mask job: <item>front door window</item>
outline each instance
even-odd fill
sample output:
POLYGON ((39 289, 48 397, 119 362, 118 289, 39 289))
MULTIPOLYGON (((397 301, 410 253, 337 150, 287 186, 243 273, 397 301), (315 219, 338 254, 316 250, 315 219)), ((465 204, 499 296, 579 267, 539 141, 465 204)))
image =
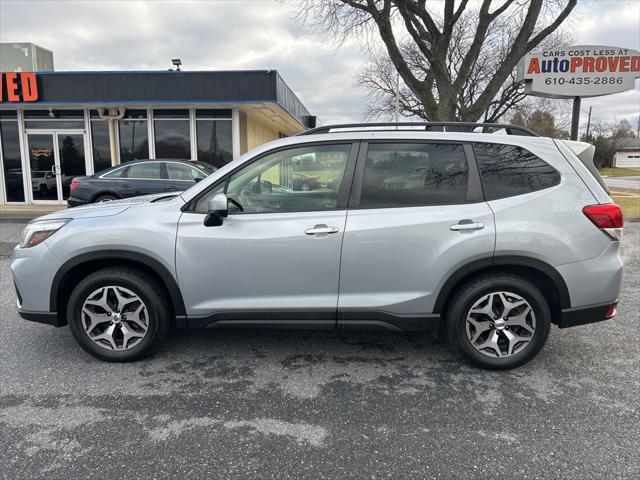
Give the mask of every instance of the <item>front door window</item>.
MULTIPOLYGON (((206 212, 208 199, 216 193, 225 189, 228 197, 241 204, 245 214, 256 213, 279 213, 332 210, 337 208, 338 195, 351 149, 351 144, 340 144, 295 148, 266 155, 232 175, 224 187, 219 186, 199 200, 196 211, 206 212)), ((230 214, 240 213, 236 206, 230 205, 230 214)))

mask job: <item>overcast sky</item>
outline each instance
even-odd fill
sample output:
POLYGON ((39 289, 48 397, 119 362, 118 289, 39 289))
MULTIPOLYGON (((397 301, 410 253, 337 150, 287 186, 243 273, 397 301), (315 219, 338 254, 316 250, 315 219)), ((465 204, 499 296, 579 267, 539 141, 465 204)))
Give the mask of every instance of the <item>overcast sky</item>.
MULTIPOLYGON (((354 84, 353 75, 366 62, 366 54, 355 39, 339 49, 329 38, 311 32, 295 20, 291 4, 268 0, 218 0, 174 1, 93 0, 81 1, 53 0, 0 0, 0 42, 32 42, 53 50, 56 70, 140 70, 169 68, 171 58, 180 57, 186 70, 243 69, 276 69, 309 109, 325 123, 361 120, 366 102, 364 95, 354 84)), ((619 46, 640 50, 640 0, 582 0, 565 25, 577 43, 619 46)), ((640 109, 640 82, 635 90, 610 96, 583 100, 583 110, 593 106, 593 117, 602 119, 628 118, 635 126, 640 109)))

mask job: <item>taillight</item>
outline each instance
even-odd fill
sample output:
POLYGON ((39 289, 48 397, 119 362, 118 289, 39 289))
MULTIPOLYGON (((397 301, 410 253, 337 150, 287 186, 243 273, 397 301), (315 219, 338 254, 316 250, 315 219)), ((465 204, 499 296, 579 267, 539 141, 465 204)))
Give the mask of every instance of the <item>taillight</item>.
POLYGON ((588 205, 583 208, 583 212, 591 222, 610 236, 618 241, 621 238, 623 225, 624 225, 623 214, 621 208, 615 204, 599 204, 597 205, 588 205))
POLYGON ((70 189, 71 191, 75 190, 78 186, 79 184, 79 180, 77 179, 73 179, 70 185, 70 189))
POLYGON ((610 306, 605 314, 605 319, 609 319, 614 317, 616 315, 617 311, 617 303, 615 303, 611 305, 610 306))

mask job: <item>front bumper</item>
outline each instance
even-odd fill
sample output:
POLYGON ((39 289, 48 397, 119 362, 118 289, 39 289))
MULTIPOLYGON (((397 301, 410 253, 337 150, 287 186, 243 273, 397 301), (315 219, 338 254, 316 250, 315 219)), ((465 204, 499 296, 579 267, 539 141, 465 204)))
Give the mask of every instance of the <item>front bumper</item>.
POLYGON ((610 319, 614 317, 616 313, 616 309, 618 302, 615 301, 602 304, 586 306, 586 307, 563 309, 558 324, 558 328, 566 328, 598 322, 610 319))
POLYGON ((61 327, 66 324, 60 320, 56 312, 36 312, 23 310, 19 308, 18 313, 22 318, 26 320, 55 326, 56 327, 61 327))
POLYGON ((33 320, 41 315, 45 318, 55 315, 52 311, 51 300, 51 290, 53 279, 61 264, 57 257, 48 249, 46 241, 34 247, 26 248, 14 247, 12 261, 10 267, 16 291, 18 308, 20 315, 29 320, 33 320))

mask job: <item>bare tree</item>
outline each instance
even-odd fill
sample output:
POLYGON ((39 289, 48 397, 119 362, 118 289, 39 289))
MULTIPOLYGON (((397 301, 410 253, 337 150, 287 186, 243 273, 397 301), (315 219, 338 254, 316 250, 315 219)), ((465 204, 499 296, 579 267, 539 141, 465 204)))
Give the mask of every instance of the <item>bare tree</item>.
POLYGON ((352 34, 373 35, 382 41, 385 53, 373 52, 370 64, 357 74, 357 82, 367 90, 372 100, 367 116, 388 116, 397 86, 396 71, 404 81, 400 88, 400 106, 404 116, 416 116, 430 120, 495 121, 524 98, 524 92, 515 79, 515 67, 520 59, 554 33, 575 7, 577 0, 483 0, 478 8, 470 6, 468 0, 445 0, 441 2, 428 2, 424 0, 292 0, 298 3, 301 17, 315 27, 343 39, 352 34))

